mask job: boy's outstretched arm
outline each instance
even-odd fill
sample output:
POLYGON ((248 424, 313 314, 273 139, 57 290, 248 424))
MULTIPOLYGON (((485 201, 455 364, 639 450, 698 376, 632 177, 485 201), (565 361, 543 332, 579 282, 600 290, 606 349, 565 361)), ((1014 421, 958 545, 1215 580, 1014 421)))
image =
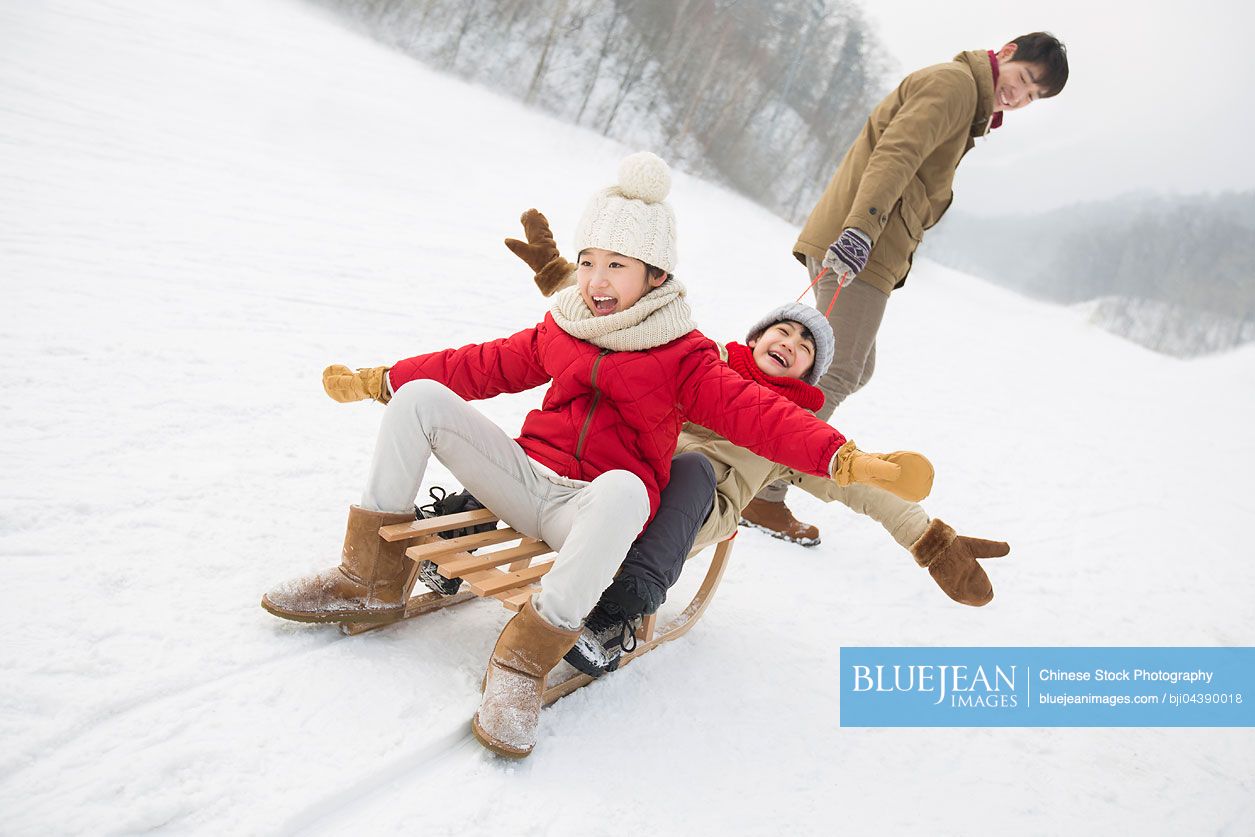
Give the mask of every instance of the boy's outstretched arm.
POLYGON ((709 351, 695 351, 684 357, 678 378, 677 397, 685 417, 772 461, 815 476, 826 476, 845 486, 853 482, 875 485, 908 500, 921 500, 932 490, 933 470, 927 459, 918 453, 866 454, 830 425, 780 395, 739 375, 721 360, 712 342, 709 351))

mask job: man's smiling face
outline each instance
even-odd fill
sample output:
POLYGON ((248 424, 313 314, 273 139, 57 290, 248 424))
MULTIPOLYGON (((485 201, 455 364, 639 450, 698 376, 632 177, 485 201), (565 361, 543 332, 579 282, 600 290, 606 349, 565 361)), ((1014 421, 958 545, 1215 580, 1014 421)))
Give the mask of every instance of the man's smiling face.
POLYGON ((1005 45, 997 54, 999 65, 999 77, 995 86, 993 109, 995 113, 1020 109, 1045 96, 1050 91, 1039 81, 1044 75, 1046 69, 1039 64, 1014 60, 1017 46, 1013 43, 1005 45))

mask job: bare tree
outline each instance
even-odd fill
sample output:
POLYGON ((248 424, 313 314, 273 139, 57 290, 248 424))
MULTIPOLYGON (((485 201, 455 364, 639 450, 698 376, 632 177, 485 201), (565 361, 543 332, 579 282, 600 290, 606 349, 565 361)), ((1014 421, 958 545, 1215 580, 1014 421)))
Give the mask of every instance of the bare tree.
POLYGON ((588 106, 601 74, 602 67, 611 53, 612 39, 616 37, 621 17, 620 7, 617 3, 612 5, 612 11, 609 21, 604 27, 604 36, 594 64, 587 76, 587 79, 580 105, 574 120, 577 124, 581 124, 588 106))
POLYGON ((530 86, 525 97, 525 102, 532 103, 545 72, 546 62, 553 47, 556 34, 567 10, 567 0, 558 0, 557 6, 551 17, 545 41, 535 68, 530 86))

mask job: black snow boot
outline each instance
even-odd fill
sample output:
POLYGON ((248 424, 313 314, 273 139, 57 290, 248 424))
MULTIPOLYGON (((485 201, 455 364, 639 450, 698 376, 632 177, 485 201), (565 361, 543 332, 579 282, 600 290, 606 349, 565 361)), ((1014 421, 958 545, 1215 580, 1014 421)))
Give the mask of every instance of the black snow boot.
MULTIPOLYGON (((420 519, 436 517, 485 508, 475 497, 465 490, 450 495, 443 487, 435 486, 429 492, 432 502, 424 506, 416 507, 416 513, 420 519)), ((422 560, 419 565, 419 579, 432 591, 445 596, 451 596, 458 592, 462 582, 461 578, 450 579, 441 575, 437 565, 429 560, 422 560)), ((487 523, 438 533, 440 538, 449 539, 496 529, 496 523, 487 523)))
POLYGON ((645 580, 631 575, 619 575, 606 590, 586 619, 580 637, 563 659, 583 673, 595 677, 617 669, 624 653, 630 653, 636 649, 635 631, 640 627, 646 614, 655 612, 665 597, 665 591, 645 580))

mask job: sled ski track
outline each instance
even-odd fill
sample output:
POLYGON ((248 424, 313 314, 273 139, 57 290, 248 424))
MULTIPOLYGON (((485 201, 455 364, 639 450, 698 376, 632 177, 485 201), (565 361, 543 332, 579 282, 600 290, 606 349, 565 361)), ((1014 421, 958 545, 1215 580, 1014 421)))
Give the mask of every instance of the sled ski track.
POLYGON ((333 833, 341 829, 327 826, 341 823, 344 816, 366 805, 373 799, 402 786, 418 787, 424 775, 445 765, 459 753, 464 751, 478 756, 484 752, 472 735, 469 725, 460 719, 456 729, 402 756, 390 759, 354 782, 312 802, 290 816, 277 832, 284 834, 333 833))
MULTIPOLYGON (((202 693, 206 693, 257 672, 307 656, 325 652, 329 645, 323 644, 292 652, 272 654, 205 678, 189 677, 167 686, 156 686, 145 692, 103 704, 84 716, 68 722, 65 727, 54 732, 20 750, 7 753, 0 761, 0 788, 43 754, 58 751, 111 725, 126 723, 131 716, 202 693)), ((332 642, 339 642, 344 638, 335 638, 332 642)))
MULTIPOLYGON (((478 598, 494 599, 515 613, 540 589, 535 584, 552 567, 553 551, 546 542, 529 538, 508 527, 445 540, 437 536, 442 532, 499 521, 488 508, 466 512, 380 527, 380 537, 389 542, 414 541, 405 553, 414 563, 410 584, 414 583, 420 561, 432 560, 446 578, 462 578, 464 589, 449 597, 431 592, 409 598, 403 618, 382 624, 341 622, 342 633, 355 635, 478 598), (469 550, 481 550, 491 547, 498 548, 473 554, 469 550)), ((621 668, 664 643, 683 636, 701 618, 724 574, 735 534, 718 543, 703 582, 688 605, 674 618, 658 628, 655 615, 648 616, 636 634, 638 645, 634 651, 622 656, 621 668)), ((547 683, 543 701, 546 706, 596 679, 563 666, 558 668, 547 683)))

